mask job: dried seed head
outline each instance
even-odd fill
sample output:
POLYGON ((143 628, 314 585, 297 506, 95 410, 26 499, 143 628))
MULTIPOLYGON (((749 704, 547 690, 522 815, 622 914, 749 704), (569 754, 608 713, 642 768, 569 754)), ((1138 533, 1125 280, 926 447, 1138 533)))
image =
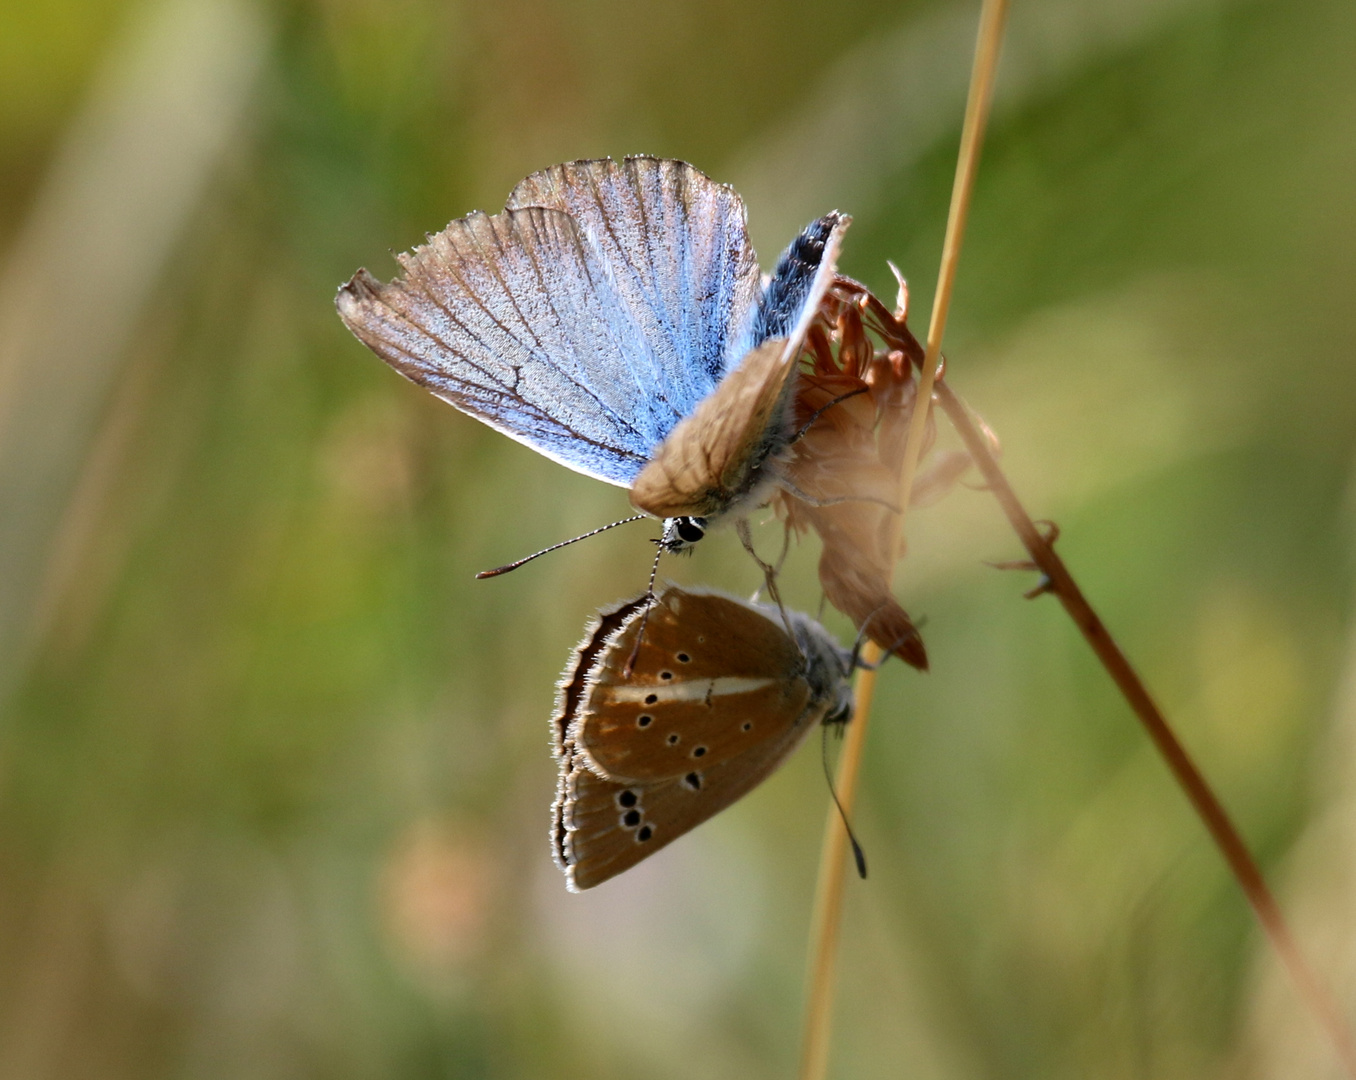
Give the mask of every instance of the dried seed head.
MULTIPOLYGON (((923 351, 903 322, 908 292, 901 286, 900 306, 891 312, 862 285, 840 276, 821 307, 820 318, 806 338, 812 367, 802 373, 796 396, 796 417, 805 434, 794 444, 786 470, 789 488, 778 491, 772 504, 789 529, 817 532, 823 545, 818 571, 826 599, 880 646, 921 670, 927 667, 926 653, 916 628, 892 594, 891 531, 898 498, 898 477, 915 399, 914 365, 923 351)), ((947 454, 940 457, 936 468, 920 476, 919 494, 934 499, 954 484, 969 463, 968 455, 947 454)), ((935 428, 930 417, 924 453, 935 439, 935 428)))

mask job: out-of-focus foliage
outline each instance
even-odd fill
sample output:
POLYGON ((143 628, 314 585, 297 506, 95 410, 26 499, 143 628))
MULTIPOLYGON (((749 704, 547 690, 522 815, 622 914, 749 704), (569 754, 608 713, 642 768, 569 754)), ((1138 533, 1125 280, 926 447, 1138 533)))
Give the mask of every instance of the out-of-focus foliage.
MULTIPOLYGON (((108 340, 90 416, 39 493, 6 487, 3 514, 43 539, 30 563, 0 551, 0 572, 37 581, 29 606, 10 605, 0 760, 0 1078, 782 1077, 795 1062, 805 935, 826 794, 812 750, 733 810, 593 895, 569 896, 547 853, 551 685, 593 607, 642 588, 651 550, 644 526, 622 528, 493 582, 471 574, 626 513, 625 494, 567 472, 452 411, 390 372, 345 333, 331 307, 336 285, 475 207, 495 209, 522 174, 560 159, 641 152, 680 156, 737 185, 798 131, 938 131, 903 155, 830 137, 799 148, 820 212, 861 191, 842 266, 890 298, 889 257, 914 282, 914 323, 926 325, 961 110, 954 93, 909 96, 922 121, 900 130, 885 92, 928 34, 959 46, 929 63, 965 72, 972 5, 685 0, 669 4, 303 0, 235 11, 258 31, 238 38, 241 104, 167 254, 152 268, 123 339, 108 340)), ((1356 427, 1356 9, 1341 0, 1183 0, 1128 4, 1116 33, 1089 28, 1075 4, 1017 0, 1009 60, 975 202, 948 342, 951 380, 1003 438, 1006 467, 1035 514, 1060 520, 1063 552, 1212 777, 1296 912, 1301 938, 1356 1012, 1356 890, 1351 825, 1324 812, 1353 800, 1350 615, 1351 483, 1356 427)), ((1332 1058, 1270 964, 1237 890, 1132 719, 1053 602, 1020 599, 1030 581, 982 565, 1018 554, 989 497, 966 488, 913 517, 899 595, 923 625, 933 671, 886 670, 856 820, 873 876, 850 886, 833 1068, 842 1078, 1334 1076, 1332 1058)), ((144 74, 200 48, 139 0, 9 3, 0 33, 0 239, 9 291, 35 274, 25 236, 61 244, 50 296, 74 296, 17 355, 0 320, 0 423, 42 433, 65 397, 30 399, 12 368, 43 375, 43 343, 95 319, 115 263, 37 208, 76 205, 57 181, 70 150, 121 128, 91 103, 109 65, 144 74)), ((748 592, 758 572, 725 533, 664 573, 748 592)), ((791 555, 785 589, 796 607, 818 606, 812 541, 791 555)), ((768 261, 767 223, 793 211, 764 182, 750 222, 768 261)), ((8 476, 55 449, 10 441, 8 476)), ((175 145, 124 148, 132 161, 177 160, 175 145)), ((246 0, 154 0, 188 11, 246 0)))

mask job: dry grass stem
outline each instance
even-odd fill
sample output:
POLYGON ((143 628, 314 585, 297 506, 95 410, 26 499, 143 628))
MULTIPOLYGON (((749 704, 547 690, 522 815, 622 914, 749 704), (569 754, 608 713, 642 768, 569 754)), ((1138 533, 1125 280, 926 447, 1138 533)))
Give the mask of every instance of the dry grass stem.
MULTIPOLYGON (((927 348, 899 477, 899 514, 895 515, 890 545, 892 570, 902 541, 904 517, 912 497, 914 479, 927 428, 928 411, 983 137, 987 122, 1008 5, 1007 0, 984 0, 938 281, 929 328, 927 348)), ((826 1074, 831 1030, 835 965, 841 916, 847 835, 836 809, 827 822, 811 930, 811 946, 800 1072, 801 1080, 820 1080, 826 1074)), ((876 669, 884 652, 872 642, 864 652, 868 667, 859 672, 856 683, 857 711, 848 731, 838 778, 839 797, 845 810, 852 809, 875 687, 876 669)))
POLYGON ((1356 1044, 1339 1007, 1304 958, 1258 866, 1229 815, 1152 698, 1148 690, 1053 548, 1053 530, 1044 531, 1030 518, 1000 468, 987 439, 962 400, 944 382, 937 385, 936 398, 964 442, 981 474, 1031 557, 1032 568, 1042 573, 1040 584, 1028 596, 1050 593, 1058 598, 1136 714, 1209 831, 1246 896, 1258 920, 1305 1003, 1326 1032, 1347 1074, 1356 1079, 1356 1044))

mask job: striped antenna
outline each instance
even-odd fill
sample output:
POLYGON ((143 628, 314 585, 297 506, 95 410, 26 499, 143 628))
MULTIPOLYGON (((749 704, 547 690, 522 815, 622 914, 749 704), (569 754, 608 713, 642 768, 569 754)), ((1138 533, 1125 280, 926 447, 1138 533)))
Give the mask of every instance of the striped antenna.
POLYGON ((573 538, 557 543, 511 563, 490 570, 478 572, 475 576, 477 580, 495 577, 516 569, 540 556, 588 538, 621 525, 641 520, 648 515, 636 515, 597 528, 573 538))

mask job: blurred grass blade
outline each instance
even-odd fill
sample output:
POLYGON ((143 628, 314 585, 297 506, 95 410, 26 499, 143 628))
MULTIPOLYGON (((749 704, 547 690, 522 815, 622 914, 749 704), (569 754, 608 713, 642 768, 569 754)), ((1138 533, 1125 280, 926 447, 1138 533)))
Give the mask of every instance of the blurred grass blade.
POLYGON ((135 331, 143 307, 241 122, 265 52, 267 36, 253 6, 236 0, 171 0, 143 14, 111 56, 53 159, 50 170, 0 272, 0 504, 6 508, 0 519, 0 703, 8 696, 32 643, 43 588, 52 589, 50 554, 94 427, 135 331))
MULTIPOLYGON (((771 250, 828 206, 841 206, 865 221, 887 198, 899 195, 886 186, 950 132, 967 94, 968 72, 952 60, 971 46, 974 8, 969 4, 943 4, 881 36, 873 35, 825 72, 808 108, 764 133, 733 164, 729 175, 754 211, 750 224, 755 249, 771 250)), ((1145 0, 1130 4, 1089 4, 1076 0, 1030 0, 1022 4, 1005 37, 1003 78, 997 89, 998 106, 1012 109, 1059 88, 1116 51, 1133 49, 1192 11, 1208 6, 1205 0, 1145 0)))
MULTIPOLYGON (((1314 760, 1318 762, 1314 816, 1295 843, 1281 890, 1291 923, 1314 957, 1320 958, 1323 973, 1341 1002, 1356 999, 1356 937, 1352 933, 1352 913, 1356 908, 1356 625, 1348 625, 1344 665, 1334 696, 1329 729, 1320 741, 1314 760)), ((1326 1076, 1332 1069, 1329 1049, 1312 1037, 1312 1022, 1273 951, 1261 948, 1256 958, 1257 976, 1245 1028, 1248 1033, 1242 1049, 1258 1080, 1284 1080, 1296 1076, 1326 1076)))

